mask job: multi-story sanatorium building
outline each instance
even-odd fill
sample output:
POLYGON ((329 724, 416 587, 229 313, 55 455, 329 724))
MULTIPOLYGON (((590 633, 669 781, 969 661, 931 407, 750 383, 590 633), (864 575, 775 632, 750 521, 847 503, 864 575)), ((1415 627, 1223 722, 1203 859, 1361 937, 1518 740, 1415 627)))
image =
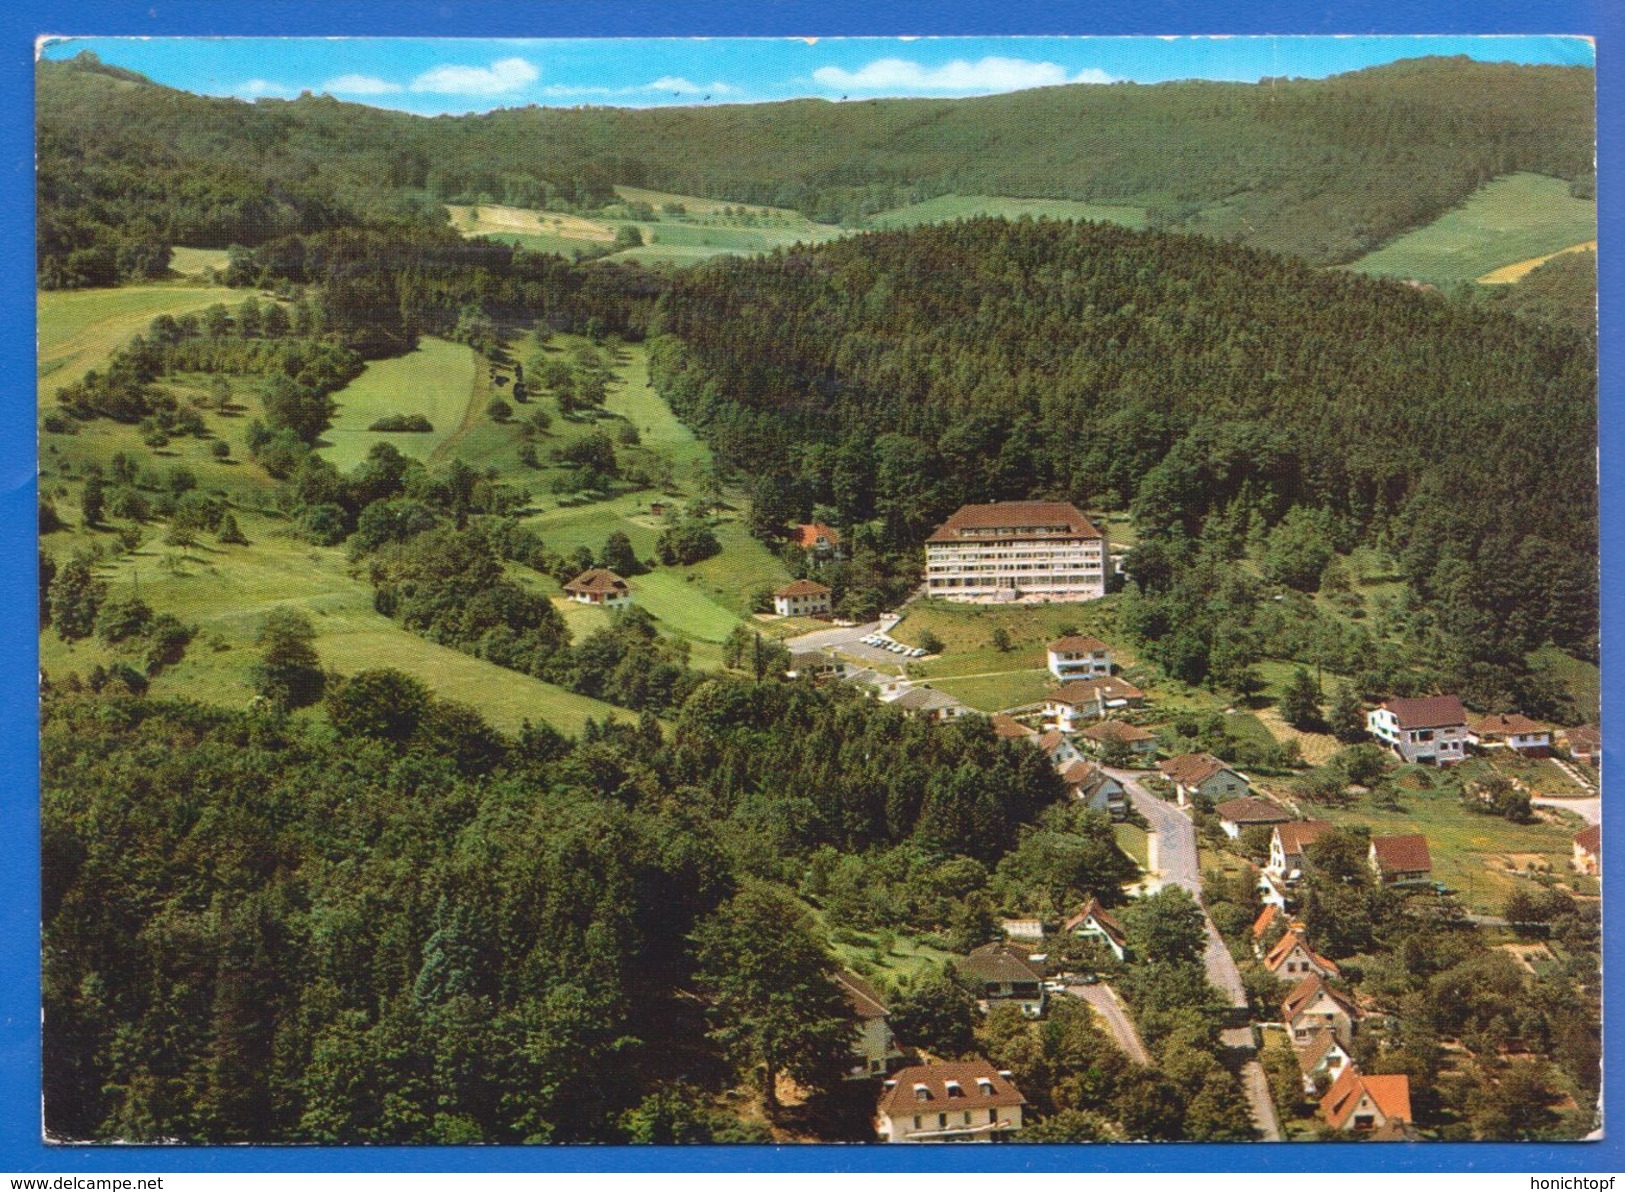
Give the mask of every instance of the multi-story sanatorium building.
POLYGON ((1106 556, 1104 535, 1072 504, 1064 502, 1003 502, 962 507, 931 535, 926 544, 928 595, 948 600, 967 602, 1074 602, 1104 597, 1106 556))

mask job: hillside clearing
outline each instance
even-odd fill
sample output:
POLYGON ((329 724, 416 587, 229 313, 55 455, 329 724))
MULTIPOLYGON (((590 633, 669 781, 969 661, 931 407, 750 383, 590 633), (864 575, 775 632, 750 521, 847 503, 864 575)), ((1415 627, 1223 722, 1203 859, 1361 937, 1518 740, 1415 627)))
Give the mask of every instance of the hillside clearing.
POLYGON ((1019 199, 994 196, 943 195, 932 199, 883 212, 870 218, 865 226, 876 229, 895 229, 983 216, 1002 217, 1013 221, 1024 217, 1063 220, 1085 220, 1113 223, 1134 229, 1144 228, 1146 219, 1145 207, 1095 204, 1069 200, 1039 199, 1019 199))
POLYGON ((1481 284, 1505 284, 1517 282, 1536 268, 1555 257, 1578 252, 1595 252, 1599 246, 1597 240, 1592 240, 1500 268, 1476 279, 1481 284))
POLYGON ((470 412, 480 362, 471 347, 425 336, 416 349, 403 356, 370 362, 361 375, 333 396, 338 409, 331 426, 323 435, 325 457, 346 473, 362 463, 375 442, 389 441, 408 457, 426 461, 461 427, 470 412), (398 414, 422 414, 435 428, 429 433, 374 432, 368 429, 376 420, 398 414))
POLYGON ((160 314, 181 315, 230 299, 238 301, 245 295, 214 285, 160 283, 111 289, 39 292, 36 305, 38 334, 38 377, 62 383, 77 380, 89 369, 104 367, 107 358, 160 314))

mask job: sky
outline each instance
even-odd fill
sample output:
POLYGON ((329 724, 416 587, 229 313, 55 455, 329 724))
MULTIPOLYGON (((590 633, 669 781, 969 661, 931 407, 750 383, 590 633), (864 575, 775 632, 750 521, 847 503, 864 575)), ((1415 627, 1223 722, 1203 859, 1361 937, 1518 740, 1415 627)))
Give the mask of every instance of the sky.
POLYGON ((1410 57, 1463 54, 1485 61, 1594 65, 1594 45, 1586 39, 1563 37, 1398 36, 1193 38, 1073 37, 482 40, 418 39, 75 38, 46 43, 41 55, 61 59, 91 49, 108 63, 139 71, 160 83, 196 93, 253 100, 294 98, 304 91, 424 115, 459 114, 505 107, 600 105, 642 107, 778 101, 811 96, 832 100, 911 96, 965 97, 1071 83, 1159 82, 1193 78, 1246 82, 1268 77, 1321 77, 1410 57))

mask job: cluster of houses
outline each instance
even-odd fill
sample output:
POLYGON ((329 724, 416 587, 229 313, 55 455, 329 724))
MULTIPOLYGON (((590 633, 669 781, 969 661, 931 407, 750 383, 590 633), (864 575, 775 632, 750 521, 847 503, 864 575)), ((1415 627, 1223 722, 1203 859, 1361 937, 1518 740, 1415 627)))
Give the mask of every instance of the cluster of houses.
POLYGON ((1598 760, 1601 733, 1593 724, 1557 731, 1518 712, 1471 717, 1456 695, 1448 694, 1413 698, 1389 697, 1367 713, 1367 729, 1374 738, 1407 763, 1448 765, 1466 759, 1470 747, 1486 752, 1505 750, 1530 758, 1551 757, 1559 743, 1572 760, 1594 765, 1598 760))

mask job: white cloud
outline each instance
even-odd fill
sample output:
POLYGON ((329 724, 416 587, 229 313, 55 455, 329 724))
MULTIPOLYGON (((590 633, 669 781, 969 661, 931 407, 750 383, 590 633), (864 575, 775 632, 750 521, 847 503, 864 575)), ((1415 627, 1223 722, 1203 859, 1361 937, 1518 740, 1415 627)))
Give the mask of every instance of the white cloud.
POLYGON ((696 95, 731 94, 738 90, 734 86, 718 81, 705 85, 696 84, 682 77, 665 76, 642 86, 639 90, 650 93, 669 92, 685 95, 696 95))
POLYGON ((831 90, 900 93, 993 93, 1072 83, 1108 83, 1116 80, 1104 71, 1088 67, 1071 76, 1061 64, 989 55, 975 62, 959 59, 929 68, 915 61, 901 58, 881 58, 853 72, 830 65, 813 71, 813 79, 831 90))
POLYGON ((679 76, 665 76, 644 84, 615 87, 593 85, 549 84, 541 91, 548 98, 568 98, 591 97, 616 98, 660 94, 671 94, 681 96, 710 96, 735 94, 740 90, 736 86, 718 81, 702 85, 679 76))
POLYGON ((433 68, 417 76, 410 85, 410 90, 419 93, 463 95, 497 95, 522 89, 540 77, 539 69, 523 58, 513 57, 494 61, 489 67, 446 65, 433 68))
POLYGON ((378 95, 398 93, 404 89, 400 85, 377 77, 357 74, 346 74, 328 80, 320 85, 316 90, 336 95, 378 95))
POLYGON ((274 96, 279 97, 291 97, 296 93, 291 87, 256 78, 247 81, 231 89, 229 94, 246 97, 274 96))

